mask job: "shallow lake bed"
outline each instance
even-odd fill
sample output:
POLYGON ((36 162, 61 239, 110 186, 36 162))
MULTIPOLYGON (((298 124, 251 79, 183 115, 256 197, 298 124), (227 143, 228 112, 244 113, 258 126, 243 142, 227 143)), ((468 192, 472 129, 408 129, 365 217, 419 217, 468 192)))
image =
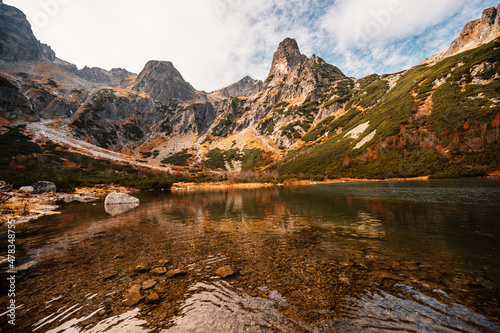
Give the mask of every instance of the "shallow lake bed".
MULTIPOLYGON (((108 331, 155 332, 275 332, 381 331, 385 330, 499 332, 500 270, 500 181, 486 179, 403 182, 344 183, 294 188, 272 188, 215 192, 169 193, 140 193, 141 206, 112 216, 99 204, 70 204, 63 207, 60 215, 46 217, 25 226, 17 235, 18 265, 33 263, 28 270, 18 273, 16 303, 23 306, 17 310, 17 332, 104 332, 108 331)), ((9 329, 6 316, 0 316, 0 327, 9 329)), ((1 241, 2 250, 7 248, 5 236, 1 241)), ((3 292, 0 299, 3 305, 8 299, 3 292)), ((2 291, 8 286, 2 281, 2 291)))

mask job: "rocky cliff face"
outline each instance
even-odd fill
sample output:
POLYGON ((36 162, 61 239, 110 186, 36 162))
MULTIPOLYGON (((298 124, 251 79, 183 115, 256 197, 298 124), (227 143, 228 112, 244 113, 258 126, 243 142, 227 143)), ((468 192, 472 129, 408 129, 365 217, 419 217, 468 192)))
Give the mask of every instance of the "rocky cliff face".
POLYGON ((300 53, 299 47, 294 39, 286 38, 279 46, 273 57, 270 73, 264 83, 262 90, 264 93, 264 97, 270 99, 270 101, 276 103, 280 100, 290 100, 307 96, 316 86, 329 84, 344 76, 342 72, 336 67, 328 64, 322 59, 314 55, 310 58, 300 53))
POLYGON ((163 61, 149 61, 136 79, 133 88, 134 91, 144 93, 150 96, 153 100, 161 102, 166 102, 171 99, 176 99, 184 101, 191 101, 203 98, 202 94, 199 94, 190 84, 186 82, 178 71, 171 62, 163 61))
POLYGON ((32 110, 28 100, 23 94, 20 88, 10 81, 5 76, 0 75, 0 119, 3 118, 7 120, 23 119, 29 121, 35 121, 39 120, 38 115, 34 112, 32 110))
POLYGON ((112 86, 112 87, 120 85, 124 79, 132 77, 137 76, 137 75, 126 70, 121 68, 114 68, 109 71, 96 67, 90 68, 86 66, 78 72, 79 76, 89 81, 99 83, 106 85, 112 86))
POLYGON ((500 36, 500 3, 497 8, 493 7, 484 10, 481 18, 467 23, 462 30, 458 38, 454 40, 449 49, 438 53, 425 60, 423 63, 435 63, 446 58, 465 51, 472 49, 489 42, 500 36))
POLYGON ((58 58, 56 58, 55 63, 62 69, 87 81, 110 87, 115 87, 121 85, 122 81, 125 79, 137 76, 138 75, 121 68, 114 68, 109 71, 101 68, 95 67, 90 68, 86 66, 83 69, 79 70, 76 65, 65 61, 58 58))
POLYGON ((222 99, 231 97, 246 96, 251 96, 259 92, 262 88, 263 82, 259 80, 255 80, 248 76, 247 76, 239 81, 229 86, 209 94, 209 96, 218 99, 222 99))
POLYGON ((322 108, 316 100, 328 90, 335 89, 335 83, 346 78, 338 68, 328 64, 322 59, 314 55, 310 58, 300 53, 299 47, 294 39, 286 38, 279 46, 274 55, 269 75, 259 93, 251 99, 244 99, 234 98, 217 104, 219 114, 212 128, 211 135, 216 138, 224 138, 234 135, 244 129, 253 128, 255 135, 268 137, 275 145, 286 148, 290 147, 298 141, 301 135, 305 134, 313 122, 322 120, 338 110, 340 104, 334 103, 322 108))
POLYGON ((50 47, 39 42, 34 36, 30 25, 23 12, 14 7, 0 3, 0 60, 11 62, 20 61, 55 61, 55 54, 50 47))

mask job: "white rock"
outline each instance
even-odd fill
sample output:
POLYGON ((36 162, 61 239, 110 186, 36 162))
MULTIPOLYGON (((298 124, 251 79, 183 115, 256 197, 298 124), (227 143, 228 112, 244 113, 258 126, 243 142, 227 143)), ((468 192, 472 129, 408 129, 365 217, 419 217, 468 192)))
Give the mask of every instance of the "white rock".
POLYGON ((119 193, 115 191, 114 192, 108 195, 105 200, 105 205, 110 205, 129 204, 138 204, 140 203, 139 199, 124 193, 119 193))
POLYGON ((34 187, 30 186, 24 186, 20 188, 19 191, 25 193, 29 193, 31 194, 35 192, 35 191, 34 187))

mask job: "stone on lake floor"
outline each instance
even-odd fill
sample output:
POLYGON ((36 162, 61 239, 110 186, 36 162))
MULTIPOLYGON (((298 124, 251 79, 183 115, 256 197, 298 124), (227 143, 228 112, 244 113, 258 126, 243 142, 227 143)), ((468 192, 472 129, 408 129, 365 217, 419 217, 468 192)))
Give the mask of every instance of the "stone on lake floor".
POLYGON ((140 264, 136 266, 133 270, 138 273, 144 273, 150 270, 150 265, 146 263, 142 262, 140 264))
POLYGON ((386 272, 384 271, 375 271, 374 274, 374 278, 381 280, 387 280, 400 281, 404 281, 405 279, 404 277, 386 272))
POLYGON ((134 285, 130 288, 128 290, 124 297, 125 299, 124 303, 123 304, 128 307, 132 307, 136 305, 140 302, 141 302, 143 298, 140 292, 141 288, 141 284, 137 284, 135 285, 134 285))
POLYGON ((125 193, 119 193, 115 191, 111 193, 105 198, 105 205, 110 205, 131 204, 139 204, 140 200, 139 199, 129 195, 125 193))
POLYGON ((226 266, 219 268, 216 272, 217 275, 223 278, 226 278, 231 276, 235 274, 234 270, 229 266, 226 266))
POLYGON ((132 307, 136 305, 141 302, 143 298, 140 293, 140 292, 130 292, 125 295, 125 300, 123 304, 128 307, 132 307))
POLYGON ((107 273, 102 276, 103 280, 108 280, 117 276, 117 274, 115 273, 107 273))
POLYGON ((146 297, 145 302, 147 304, 155 304, 160 302, 160 298, 158 294, 155 292, 152 293, 146 297))
POLYGON ((31 261, 19 266, 14 269, 15 271, 20 272, 27 271, 35 267, 39 263, 36 261, 31 261))
POLYGON ((152 288, 156 285, 157 281, 155 280, 147 280, 142 283, 142 290, 148 290, 152 288))
POLYGON ((23 193, 33 194, 35 192, 35 188, 32 186, 24 186, 20 188, 19 191, 23 193))
POLYGON ((187 272, 179 269, 174 269, 176 270, 171 270, 166 273, 166 277, 169 278, 173 278, 182 276, 187 275, 187 272))
POLYGON ((153 268, 164 267, 170 263, 170 261, 168 260, 159 260, 159 261, 151 266, 151 268, 153 268))
POLYGON ((156 275, 162 275, 166 273, 167 271, 165 267, 159 267, 155 268, 151 270, 150 271, 151 274, 156 275))
POLYGON ((35 183, 34 183, 32 187, 35 189, 35 193, 39 193, 40 194, 42 193, 57 192, 57 188, 55 184, 51 182, 45 181, 39 181, 35 183))

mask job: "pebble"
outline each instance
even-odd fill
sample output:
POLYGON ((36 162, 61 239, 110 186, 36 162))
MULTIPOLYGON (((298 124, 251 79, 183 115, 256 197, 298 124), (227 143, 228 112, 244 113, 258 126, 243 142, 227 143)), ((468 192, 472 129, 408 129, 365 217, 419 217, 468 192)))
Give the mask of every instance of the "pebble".
POLYGON ((231 276, 235 274, 234 270, 229 266, 226 266, 219 268, 215 273, 219 276, 223 278, 226 278, 231 276))
POLYGON ((375 271, 374 274, 374 278, 382 280, 388 280, 399 281, 403 281, 404 279, 404 278, 398 275, 393 274, 383 271, 375 271))
POLYGON ((176 270, 171 270, 166 273, 166 277, 171 278, 179 277, 182 276, 187 275, 187 272, 179 269, 174 269, 176 270))
POLYGON ((156 275, 162 275, 166 273, 167 271, 165 267, 159 267, 155 268, 151 270, 150 271, 151 274, 156 275))
POLYGON ((155 280, 147 280, 142 283, 142 290, 148 290, 152 288, 156 285, 157 281, 155 280))
POLYGON ((159 303, 160 299, 159 295, 155 292, 152 293, 146 297, 145 302, 145 303, 150 304, 152 304, 159 303))
POLYGON ((134 268, 134 272, 141 273, 147 272, 150 268, 151 267, 147 264, 143 262, 142 262, 134 268))
POLYGON ((171 262, 168 260, 161 260, 159 261, 155 264, 151 266, 152 269, 160 267, 164 267, 168 265, 171 262))

